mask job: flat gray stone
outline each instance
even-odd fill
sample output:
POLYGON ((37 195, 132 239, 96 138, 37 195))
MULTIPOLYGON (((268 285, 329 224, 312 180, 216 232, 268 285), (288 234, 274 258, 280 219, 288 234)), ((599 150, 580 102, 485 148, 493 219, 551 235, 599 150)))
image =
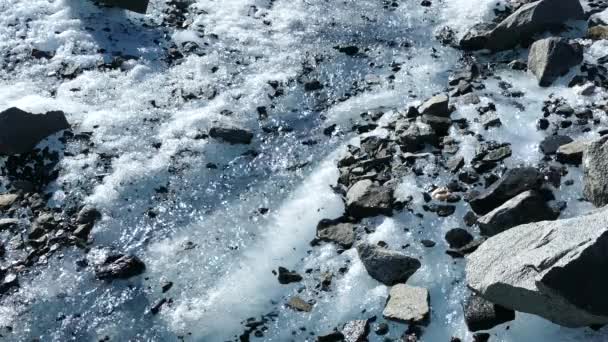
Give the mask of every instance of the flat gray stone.
POLYGON ((358 255, 360 259, 371 277, 387 286, 391 286, 400 283, 404 283, 422 266, 419 260, 408 256, 400 252, 394 251, 375 245, 367 243, 362 243, 357 246, 358 255))
POLYGON ((430 302, 430 298, 428 290, 424 288, 411 286, 404 284, 397 284, 391 288, 388 300, 383 312, 383 316, 387 319, 410 324, 425 325, 429 324, 430 302))

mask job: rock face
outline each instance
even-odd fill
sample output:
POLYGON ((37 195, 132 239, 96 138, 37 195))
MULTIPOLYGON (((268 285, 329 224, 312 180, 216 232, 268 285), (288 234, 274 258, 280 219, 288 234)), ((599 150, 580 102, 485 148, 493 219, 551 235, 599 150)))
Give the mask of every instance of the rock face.
POLYGON ((581 46, 576 43, 570 44, 567 39, 555 37, 542 39, 533 43, 530 49, 528 60, 528 69, 537 77, 539 85, 545 87, 549 86, 559 77, 565 75, 572 67, 581 63, 583 59, 583 51, 581 46))
POLYGON ((21 154, 26 153, 33 149, 40 141, 52 134, 71 127, 70 126, 63 112, 57 111, 48 112, 45 114, 32 114, 13 107, 6 110, 0 113, 0 154, 9 155, 21 154))
POLYGON ((522 167, 508 170, 503 177, 484 190, 469 202, 475 213, 482 215, 486 214, 513 197, 525 191, 539 189, 543 183, 543 178, 542 174, 532 167, 522 167))
POLYGON ((525 191, 505 203, 477 220, 481 233, 486 236, 492 236, 518 225, 547 220, 553 220, 557 218, 556 214, 547 204, 541 194, 535 191, 525 191))
POLYGON ((608 297, 604 294, 608 286, 608 276, 602 271, 608 267, 608 210, 604 209, 587 215, 565 220, 538 222, 515 227, 489 239, 468 257, 466 272, 467 281, 470 288, 489 301, 514 310, 539 315, 558 324, 569 327, 578 327, 608 323, 608 297))
POLYGON ((543 0, 525 4, 512 14, 497 25, 493 29, 487 25, 478 25, 468 32, 460 43, 463 48, 470 49, 487 49, 495 51, 499 51, 512 48, 523 42, 529 40, 534 34, 557 28, 562 24, 569 20, 584 20, 584 15, 583 8, 578 0, 543 0))
POLYGON ((141 274, 145 271, 145 264, 138 258, 135 256, 118 254, 116 255, 109 256, 103 264, 97 267, 95 271, 97 278, 104 280, 125 279, 141 274))
POLYGON ((209 131, 209 135, 213 138, 227 142, 231 144, 250 144, 253 138, 253 133, 245 129, 239 127, 226 125, 213 126, 209 131))
POLYGON ((585 151, 583 158, 584 184, 584 188, 583 193, 586 199, 592 202, 595 206, 600 207, 608 204, 608 137, 603 137, 595 141, 591 142, 585 151))
POLYGON ((464 306, 464 313, 465 321, 469 330, 473 332, 481 330, 488 330, 498 325, 515 319, 515 313, 514 311, 492 303, 477 295, 474 294, 469 297, 464 306))
POLYGON ((411 286, 403 284, 398 284, 391 288, 388 300, 382 315, 387 319, 412 324, 419 324, 424 325, 428 324, 430 308, 429 301, 430 300, 428 290, 424 288, 411 286))
POLYGON ((388 216, 392 215, 393 193, 392 189, 382 186, 376 184, 369 179, 359 181, 352 186, 347 193, 346 198, 347 213, 356 218, 362 218, 380 215, 384 215, 388 216))
POLYGON ((393 251, 374 245, 367 243, 362 243, 357 246, 358 255, 365 267, 369 275, 376 280, 388 286, 391 286, 400 283, 405 283, 409 278, 413 274, 421 267, 420 261, 397 251, 393 251))

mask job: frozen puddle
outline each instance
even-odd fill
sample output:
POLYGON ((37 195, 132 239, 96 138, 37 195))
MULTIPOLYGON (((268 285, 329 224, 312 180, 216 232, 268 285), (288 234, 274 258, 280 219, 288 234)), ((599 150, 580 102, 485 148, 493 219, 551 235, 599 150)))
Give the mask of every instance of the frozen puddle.
MULTIPOLYGON (((349 0, 345 1, 305 0, 193 0, 184 31, 161 25, 166 1, 152 0, 148 17, 97 7, 85 0, 0 0, 0 73, 0 110, 14 105, 32 112, 64 110, 76 132, 91 132, 89 141, 68 143, 60 163, 61 173, 49 191, 58 208, 73 198, 96 206, 105 214, 92 233, 94 243, 86 258, 91 265, 111 249, 138 255, 148 266, 144 276, 106 284, 96 279, 91 267, 82 268, 84 253, 76 248, 68 249, 21 279, 18 293, 2 299, 0 318, 0 338, 9 341, 179 341, 237 341, 246 329, 243 322, 265 322, 245 335, 258 341, 312 341, 350 320, 375 317, 380 324, 389 289, 369 277, 353 248, 340 253, 332 244, 310 247, 320 219, 340 217, 344 203, 332 189, 339 175, 336 164, 349 144, 359 144, 359 136, 350 129, 366 111, 386 111, 382 121, 444 89, 450 72, 462 63, 460 51, 441 45, 434 36, 446 25, 459 33, 482 19, 492 18, 494 8, 503 4, 487 0, 445 0, 424 8, 418 1, 349 0), (205 135, 216 124, 234 124, 251 130, 255 136, 251 145, 221 144, 205 135), (281 286, 273 273, 280 265, 305 276, 302 282, 281 286), (315 301, 312 312, 297 312, 284 306, 293 295, 315 301), (177 63, 168 59, 168 50, 188 46, 196 51, 177 63), (118 56, 131 56, 116 70, 102 70, 94 66, 118 56), (57 51, 52 59, 29 59, 32 49, 57 51), (333 273, 329 292, 320 289, 322 274, 333 273), (83 69, 66 78, 56 76, 73 64, 83 69), (325 137, 324 128, 336 124, 337 135, 325 137), (149 311, 162 298, 168 300, 155 315, 149 311), (160 288, 169 281, 173 286, 164 294, 160 288), (355 46, 358 51, 348 54, 344 48, 355 46)), ((360 238, 374 243, 383 241, 395 249, 407 245, 406 253, 420 259, 423 265, 407 283, 427 288, 431 298, 431 322, 422 335, 424 341, 450 341, 452 335, 466 341, 473 339, 464 322, 462 304, 468 292, 464 282, 464 260, 447 256, 444 234, 459 225, 469 206, 460 201, 453 216, 440 218, 430 212, 419 218, 406 210, 389 218, 379 217, 363 221, 368 233, 360 238), (435 248, 426 248, 419 242, 425 238, 437 242, 435 248)), ((495 74, 527 94, 515 104, 500 94, 499 80, 489 79, 480 95, 482 103, 495 102, 503 126, 486 131, 478 122, 475 106, 459 105, 452 117, 470 119, 470 130, 492 140, 511 143, 513 155, 505 165, 536 164, 542 157, 536 146, 547 134, 536 129, 536 120, 542 116, 543 101, 552 93, 578 106, 601 98, 581 99, 564 84, 541 90, 530 75, 502 70, 495 74)), ((492 341, 606 341, 606 331, 562 328, 538 317, 517 313, 516 320, 492 329, 492 341)), ((416 161, 426 176, 408 175, 399 180, 398 196, 413 196, 412 210, 422 212, 422 193, 432 185, 444 186, 452 178, 430 158, 416 161)), ((571 167, 568 176, 576 185, 556 191, 557 198, 570 204, 563 217, 590 210, 590 204, 576 201, 581 194, 581 171, 571 167)), ((474 156, 477 140, 452 130, 450 135, 461 141, 459 153, 469 162, 474 156)), ((397 340, 408 327, 404 324, 389 323, 390 335, 369 334, 370 341, 397 340)), ((596 46, 597 57, 601 56, 606 47, 596 46)), ((383 135, 381 127, 366 134, 383 135)))

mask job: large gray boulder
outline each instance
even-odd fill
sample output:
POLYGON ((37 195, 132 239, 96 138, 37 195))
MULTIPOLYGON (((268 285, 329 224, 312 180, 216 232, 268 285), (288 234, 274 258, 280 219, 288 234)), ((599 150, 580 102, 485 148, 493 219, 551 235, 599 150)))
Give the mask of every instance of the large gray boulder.
POLYGON ((583 61, 583 51, 581 46, 577 43, 570 43, 567 39, 559 37, 551 37, 535 41, 530 48, 528 59, 528 68, 536 77, 540 86, 545 87, 549 86, 558 78, 566 74, 573 67, 579 64, 583 61))
POLYGON ((590 143, 584 153, 583 158, 584 184, 583 193, 586 199, 592 202, 595 206, 600 207, 608 204, 608 135, 590 143))
POLYGON ((557 218, 558 213, 552 210, 545 201, 542 195, 535 191, 526 191, 511 199, 489 213, 478 219, 478 224, 482 235, 489 236, 495 235, 513 227, 523 224, 547 220, 553 220, 557 218))
POLYGON ((532 190, 538 190, 544 182, 542 174, 537 169, 530 167, 519 167, 507 171, 500 179, 484 190, 470 201, 470 204, 475 213, 482 215, 486 214, 501 205, 508 200, 525 191, 532 190))
POLYGON ((490 238, 467 258, 466 275, 468 286, 488 301, 514 310, 538 315, 558 324, 569 327, 580 327, 608 323, 608 297, 605 292, 608 287, 608 275, 605 271, 608 266, 608 208, 587 215, 569 219, 554 221, 546 221, 518 226, 490 238))
POLYGON ((486 49, 497 51, 510 49, 530 39, 536 34, 552 29, 558 28, 567 21, 572 20, 584 20, 584 14, 583 8, 578 0, 542 0, 523 5, 516 11, 492 29, 490 27, 477 25, 461 40, 460 44, 463 48, 470 49, 486 49))
POLYGON ((346 197, 346 205, 347 213, 353 217, 358 218, 373 217, 371 216, 384 215, 389 216, 392 214, 393 196, 393 189, 380 185, 368 179, 357 181, 348 191, 346 197))
POLYGON ((0 155, 13 155, 26 153, 30 151, 42 140, 50 135, 70 127, 64 113, 60 111, 52 111, 45 114, 32 114, 17 108, 13 107, 1 112, 0 113, 0 155))
POLYGON ((420 261, 397 251, 392 251, 379 246, 367 243, 362 243, 357 246, 357 251, 360 259, 370 276, 376 280, 388 286, 391 286, 400 283, 405 283, 409 278, 413 274, 421 267, 420 261))

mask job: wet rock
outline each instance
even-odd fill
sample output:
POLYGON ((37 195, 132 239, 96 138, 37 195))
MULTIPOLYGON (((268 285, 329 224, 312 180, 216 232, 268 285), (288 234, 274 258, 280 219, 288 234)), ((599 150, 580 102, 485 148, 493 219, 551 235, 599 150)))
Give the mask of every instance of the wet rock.
POLYGON ((551 155, 556 153, 560 146, 571 143, 573 139, 567 136, 559 135, 552 135, 544 138, 542 142, 540 143, 539 147, 542 152, 547 155, 551 155))
POLYGON ((461 248, 473 241, 473 237, 467 230, 460 228, 455 228, 448 231, 445 236, 445 240, 447 241, 449 246, 456 249, 461 248))
POLYGON ((531 45, 528 60, 528 69, 537 77, 540 86, 546 87, 551 85, 557 78, 564 75, 573 67, 581 63, 583 59, 583 51, 581 46, 576 43, 570 44, 566 38, 551 37, 536 41, 531 45))
POLYGON ((404 284, 397 284, 391 288, 388 300, 383 312, 383 316, 387 319, 417 325, 427 325, 429 320, 430 307, 429 300, 430 299, 428 290, 424 288, 411 286, 404 284))
POLYGON ((0 210, 4 210, 8 209, 16 202, 19 197, 17 194, 1 194, 0 197, 0 210))
POLYGON ((469 256, 466 268, 468 286, 489 301, 513 310, 535 314, 561 325, 569 327, 580 327, 608 323, 608 297, 604 295, 608 282, 605 272, 599 272, 608 266, 608 210, 604 209, 586 215, 564 220, 539 222, 518 226, 490 238, 469 256))
POLYGON ((239 127, 227 125, 220 125, 212 127, 209 131, 209 134, 212 138, 224 141, 231 144, 250 144, 253 138, 253 133, 250 131, 239 127))
POLYGON ((6 294, 10 289, 14 288, 19 286, 18 278, 16 274, 14 273, 7 273, 3 275, 2 282, 0 282, 0 295, 6 294))
POLYGON ((460 43, 461 47, 468 49, 486 49, 497 51, 510 49, 522 43, 526 43, 535 34, 559 27, 568 20, 584 20, 584 13, 581 5, 578 0, 543 0, 527 3, 522 6, 492 29, 487 25, 478 25, 468 32, 460 43))
POLYGON ((278 280, 280 284, 288 284, 292 283, 299 282, 303 279, 301 275, 300 275, 294 271, 290 271, 287 269, 283 267, 279 267, 278 270, 278 280))
POLYGON ((0 112, 0 154, 9 155, 22 154, 30 151, 41 141, 52 134, 70 128, 70 126, 63 112, 57 111, 52 111, 45 114, 33 114, 26 112, 14 107, 0 112))
POLYGON ((418 110, 421 115, 426 115, 442 117, 449 117, 451 113, 449 109, 449 99, 448 95, 444 94, 439 94, 429 99, 420 106, 418 110))
POLYGON ((101 212, 95 208, 87 205, 87 206, 83 207, 78 214, 76 220, 77 223, 82 224, 93 224, 98 220, 101 218, 101 212))
POLYGON ((348 214, 356 218, 362 218, 380 215, 384 215, 388 216, 392 215, 393 195, 393 190, 387 187, 378 185, 370 180, 366 179, 356 182, 348 191, 346 197, 346 205, 348 214))
POLYGON ((586 199, 593 203, 597 208, 608 204, 608 135, 601 138, 590 143, 584 153, 583 158, 584 186, 583 193, 586 199))
POLYGON ((342 330, 342 334, 344 335, 344 342, 367 342, 368 338, 367 337, 369 333, 369 320, 355 320, 349 322, 345 324, 342 330))
POLYGON ((464 313, 465 321, 469 331, 475 332, 481 330, 488 330, 496 326, 515 319, 515 313, 514 311, 492 303, 473 293, 464 304, 464 313))
POLYGON ((325 219, 320 221, 317 227, 317 234, 316 239, 319 241, 331 242, 335 243, 341 247, 347 249, 352 247, 356 237, 353 223, 346 222, 340 222, 340 220, 333 220, 325 219))
POLYGON ((499 206, 508 200, 525 191, 539 189, 543 183, 543 176, 539 171, 531 167, 521 167, 508 170, 502 177, 480 193, 470 201, 471 208, 478 214, 482 215, 486 214, 499 206))
POLYGON ((96 267, 95 272, 98 279, 104 280, 127 279, 145 272, 145 264, 140 259, 135 256, 131 255, 116 254, 108 257, 102 265, 96 267))
POLYGON ((567 144, 561 145, 558 149, 556 153, 556 157, 557 161, 565 164, 580 165, 582 162, 583 154, 589 143, 588 141, 579 140, 567 144))
POLYGON ((518 225, 547 220, 553 220, 557 218, 556 214, 546 202, 542 195, 536 191, 525 191, 504 203, 504 204, 478 219, 478 223, 481 233, 486 236, 492 236, 518 225))
POLYGON ((420 261, 397 251, 393 251, 374 245, 367 243, 363 243, 357 246, 358 256, 365 267, 369 275, 376 280, 388 286, 394 285, 398 283, 405 283, 409 277, 417 271, 421 266, 420 261))
POLYGON ((312 310, 312 305, 304 300, 297 296, 295 296, 291 298, 287 304, 288 307, 296 311, 307 312, 313 311, 312 310))

